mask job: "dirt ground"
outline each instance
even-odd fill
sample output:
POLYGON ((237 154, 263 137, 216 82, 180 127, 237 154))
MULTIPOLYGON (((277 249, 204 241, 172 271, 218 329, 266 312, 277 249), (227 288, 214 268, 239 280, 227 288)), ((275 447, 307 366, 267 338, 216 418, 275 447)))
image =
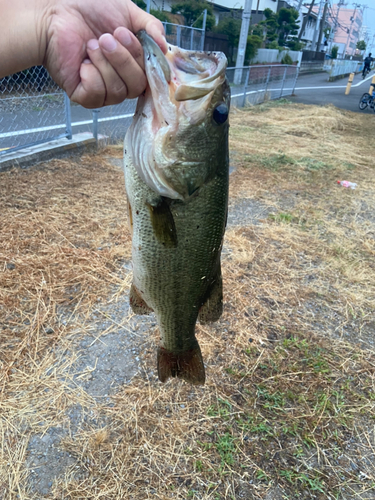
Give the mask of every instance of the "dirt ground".
POLYGON ((304 106, 281 101, 232 112, 230 137, 231 151, 230 207, 222 261, 225 292, 224 316, 214 325, 197 325, 197 334, 208 374, 205 387, 193 387, 174 379, 162 385, 156 375, 157 326, 154 316, 134 316, 128 306, 128 293, 131 282, 130 239, 127 222, 120 146, 72 160, 57 160, 28 169, 0 173, 1 244, 0 249, 0 499, 220 499, 375 499, 375 352, 375 183, 373 127, 375 117, 347 112, 331 107, 304 106), (343 188, 336 181, 345 179, 358 183, 355 190, 343 188))

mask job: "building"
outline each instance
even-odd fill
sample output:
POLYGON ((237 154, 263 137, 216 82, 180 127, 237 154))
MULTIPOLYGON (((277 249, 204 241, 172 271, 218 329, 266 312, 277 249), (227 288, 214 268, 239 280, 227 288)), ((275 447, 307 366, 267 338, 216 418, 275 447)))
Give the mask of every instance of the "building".
POLYGON ((332 45, 335 45, 339 47, 338 56, 344 57, 347 55, 355 55, 356 51, 356 45, 360 38, 360 33, 363 22, 363 14, 361 10, 356 8, 354 9, 349 9, 342 5, 334 4, 332 7, 332 15, 333 19, 337 19, 337 25, 335 31, 332 45))
MULTIPOLYGON (((314 34, 318 28, 317 23, 318 25, 318 11, 313 9, 310 13, 305 25, 303 31, 301 35, 301 42, 305 44, 305 49, 311 51, 314 38, 314 34)), ((299 18, 298 18, 300 29, 302 29, 304 20, 308 13, 309 8, 305 6, 302 6, 300 12, 299 18)))
MULTIPOLYGON (((306 50, 322 51, 326 51, 328 45, 324 45, 325 37, 326 36, 322 35, 321 46, 317 48, 317 44, 319 37, 319 33, 321 26, 322 18, 324 10, 324 0, 322 0, 319 5, 314 5, 305 26, 301 36, 301 40, 305 45, 306 50)), ((309 11, 309 4, 306 4, 301 7, 299 19, 301 30, 303 26, 303 22, 309 11)), ((330 29, 332 25, 331 16, 327 13, 325 20, 324 29, 330 29)))

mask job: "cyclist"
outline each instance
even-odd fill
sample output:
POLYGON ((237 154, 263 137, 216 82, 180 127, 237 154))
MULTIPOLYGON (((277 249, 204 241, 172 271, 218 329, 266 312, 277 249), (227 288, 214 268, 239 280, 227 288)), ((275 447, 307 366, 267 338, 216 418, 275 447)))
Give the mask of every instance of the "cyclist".
POLYGON ((372 53, 368 53, 370 54, 364 59, 364 67, 362 72, 362 76, 365 77, 367 72, 370 72, 370 67, 372 60, 373 62, 372 53))

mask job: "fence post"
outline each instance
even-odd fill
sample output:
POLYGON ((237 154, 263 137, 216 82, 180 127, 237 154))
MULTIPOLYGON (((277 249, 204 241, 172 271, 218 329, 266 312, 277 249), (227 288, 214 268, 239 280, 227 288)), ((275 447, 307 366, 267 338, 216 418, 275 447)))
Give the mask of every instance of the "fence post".
POLYGON ((248 70, 245 80, 244 87, 243 98, 242 103, 242 107, 244 107, 246 103, 246 90, 248 85, 250 72, 251 67, 249 67, 248 70))
POLYGON ((98 139, 98 118, 99 110, 97 109, 95 109, 92 111, 93 115, 93 135, 97 143, 98 139))
POLYGON ((373 89, 374 89, 373 85, 375 85, 375 76, 373 76, 370 87, 369 92, 369 93, 372 97, 373 93, 373 89))
POLYGON ((201 50, 204 51, 205 34, 206 26, 207 13, 207 9, 204 9, 203 16, 203 20, 201 36, 201 50))
POLYGON ((67 94, 64 91, 64 100, 65 110, 66 130, 66 136, 70 141, 72 138, 72 132, 71 115, 70 100, 67 94))
POLYGON ((269 66, 269 68, 266 81, 264 95, 264 101, 265 99, 268 88, 272 66, 269 66))
POLYGON ((179 25, 177 25, 177 42, 176 44, 179 48, 181 45, 181 26, 179 25))
POLYGON ((283 97, 282 96, 285 80, 287 70, 288 66, 286 66, 284 71, 282 83, 281 90, 279 98, 283 97))
POLYGON ((294 81, 293 87, 291 95, 294 95, 294 93, 296 85, 299 75, 300 68, 298 65, 296 68, 296 75, 294 81))
POLYGON ((348 95, 350 92, 351 87, 355 74, 356 73, 350 73, 348 81, 345 92, 345 95, 348 95))
POLYGON ((191 28, 190 43, 190 48, 191 52, 193 50, 193 46, 194 32, 194 28, 191 28))

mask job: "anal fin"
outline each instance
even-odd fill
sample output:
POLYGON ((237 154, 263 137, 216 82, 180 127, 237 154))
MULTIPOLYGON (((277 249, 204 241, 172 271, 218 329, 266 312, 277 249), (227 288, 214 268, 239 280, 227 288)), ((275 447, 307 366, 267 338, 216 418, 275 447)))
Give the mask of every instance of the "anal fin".
POLYGON ((132 309, 135 314, 141 315, 145 315, 150 313, 154 311, 146 304, 146 303, 140 295, 133 283, 132 284, 130 289, 129 298, 129 302, 132 309))
POLYGON ((198 344, 193 349, 180 353, 174 353, 167 350, 162 347, 158 347, 157 358, 157 366, 159 379, 161 382, 165 382, 171 377, 176 377, 194 385, 204 385, 205 381, 205 369, 199 345, 198 344))
POLYGON ((201 324, 205 324, 217 321, 221 317, 223 310, 223 293, 222 280, 221 269, 219 266, 219 270, 215 279, 211 285, 206 299, 204 303, 199 310, 198 319, 201 324))

